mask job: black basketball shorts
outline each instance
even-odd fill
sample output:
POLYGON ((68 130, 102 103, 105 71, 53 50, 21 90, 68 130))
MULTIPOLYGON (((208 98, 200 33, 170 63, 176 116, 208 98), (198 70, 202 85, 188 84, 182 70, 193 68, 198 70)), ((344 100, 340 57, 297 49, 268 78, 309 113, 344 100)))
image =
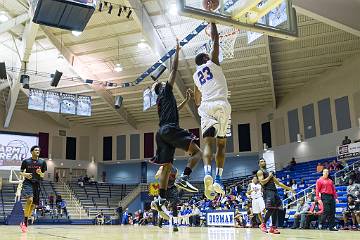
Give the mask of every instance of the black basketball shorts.
POLYGON ((35 205, 39 205, 40 199, 40 183, 38 182, 34 182, 26 181, 26 179, 23 183, 22 192, 22 196, 26 198, 31 197, 33 197, 33 204, 35 205))
POLYGON ((282 202, 279 195, 277 191, 267 190, 264 191, 264 196, 265 208, 268 209, 277 209, 281 208, 282 204, 282 202))
POLYGON ((192 141, 196 140, 196 138, 193 134, 186 130, 179 127, 174 124, 167 124, 162 126, 161 126, 156 135, 156 139, 157 147, 156 156, 154 156, 150 162, 161 165, 169 163, 173 163, 175 151, 176 148, 179 148, 187 152, 192 141))

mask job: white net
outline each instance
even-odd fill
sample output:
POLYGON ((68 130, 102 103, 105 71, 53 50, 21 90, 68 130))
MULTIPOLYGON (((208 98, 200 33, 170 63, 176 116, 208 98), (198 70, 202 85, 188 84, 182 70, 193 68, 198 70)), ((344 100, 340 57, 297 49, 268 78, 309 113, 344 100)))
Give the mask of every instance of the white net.
MULTIPOLYGON (((239 34, 239 30, 233 28, 222 26, 218 28, 219 34, 220 40, 219 38, 220 46, 220 61, 222 61, 226 59, 230 59, 234 58, 234 51, 236 40, 239 34)), ((209 38, 209 40, 198 48, 195 53, 196 54, 203 52, 205 52, 210 53, 212 49, 213 45, 213 42, 211 41, 209 24, 209 26, 205 30, 206 34, 209 38)))

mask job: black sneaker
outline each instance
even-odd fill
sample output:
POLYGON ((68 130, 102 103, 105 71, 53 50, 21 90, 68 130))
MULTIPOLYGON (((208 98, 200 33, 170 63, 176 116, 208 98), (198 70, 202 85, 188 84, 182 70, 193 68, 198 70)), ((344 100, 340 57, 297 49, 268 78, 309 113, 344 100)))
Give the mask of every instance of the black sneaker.
POLYGON ((183 175, 180 176, 180 177, 176 179, 175 184, 176 187, 192 193, 198 192, 198 189, 191 184, 189 182, 189 176, 183 175))
POLYGON ((177 225, 173 225, 173 232, 178 232, 178 228, 177 225))
POLYGON ((151 202, 151 208, 158 211, 159 214, 163 219, 168 220, 170 219, 169 215, 165 213, 164 209, 165 210, 166 209, 165 204, 168 201, 164 198, 162 198, 158 197, 158 198, 151 202))
POLYGON ((337 231, 339 230, 335 228, 331 228, 328 230, 333 231, 337 231))

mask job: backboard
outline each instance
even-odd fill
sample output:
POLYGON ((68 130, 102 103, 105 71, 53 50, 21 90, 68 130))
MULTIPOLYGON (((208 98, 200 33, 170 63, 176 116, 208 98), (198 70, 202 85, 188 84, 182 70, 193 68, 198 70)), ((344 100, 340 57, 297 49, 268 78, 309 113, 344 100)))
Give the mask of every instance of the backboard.
POLYGON ((292 0, 219 0, 220 3, 218 8, 214 11, 208 11, 203 8, 202 4, 203 0, 177 0, 178 7, 180 15, 209 22, 215 22, 219 24, 242 30, 250 31, 285 39, 293 40, 297 38, 298 34, 296 14, 295 10, 292 6, 292 0))

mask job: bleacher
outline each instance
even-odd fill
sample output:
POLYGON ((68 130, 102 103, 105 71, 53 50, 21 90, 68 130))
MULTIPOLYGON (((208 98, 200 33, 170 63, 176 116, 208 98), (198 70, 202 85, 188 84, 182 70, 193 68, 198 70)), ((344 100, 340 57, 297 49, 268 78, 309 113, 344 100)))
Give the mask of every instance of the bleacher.
POLYGON ((84 208, 88 213, 90 217, 95 217, 98 211, 103 210, 104 215, 111 216, 115 215, 115 209, 119 206, 119 202, 133 190, 138 185, 130 185, 120 184, 120 185, 104 183, 92 184, 84 184, 84 187, 80 187, 77 182, 70 182, 69 185, 84 208))
MULTIPOLYGON (((0 218, 1 220, 5 220, 6 218, 11 212, 13 208, 15 199, 15 195, 17 188, 17 184, 3 183, 2 189, 0 191, 0 218)), ((56 193, 53 187, 51 182, 47 181, 42 181, 41 187, 40 200, 44 202, 48 201, 50 195, 56 195, 56 193)), ((21 201, 24 207, 25 202, 25 198, 22 198, 21 201)))
MULTIPOLYGON (((315 184, 317 179, 323 174, 321 173, 317 173, 316 168, 319 162, 321 163, 326 162, 330 162, 336 159, 334 156, 333 158, 329 158, 312 161, 307 162, 303 163, 299 163, 295 165, 292 171, 288 169, 276 172, 276 176, 281 180, 286 179, 282 182, 286 183, 287 179, 293 179, 297 182, 298 186, 301 180, 301 179, 305 180, 306 186, 305 188, 299 188, 296 190, 297 194, 297 198, 304 197, 304 189, 311 186, 315 184)), ((342 218, 342 213, 347 204, 346 201, 347 201, 346 186, 336 186, 336 190, 338 195, 339 202, 336 206, 336 215, 337 219, 342 218)), ((294 206, 291 206, 291 208, 287 210, 288 225, 293 222, 293 216, 295 212, 294 206)), ((346 161, 350 165, 360 159, 353 159, 346 161)), ((283 200, 284 196, 284 191, 281 189, 278 190, 283 200)), ((334 171, 330 172, 330 176, 334 176, 334 171)), ((285 202, 286 205, 289 202, 285 202)), ((315 188, 315 186, 312 187, 315 188)))

